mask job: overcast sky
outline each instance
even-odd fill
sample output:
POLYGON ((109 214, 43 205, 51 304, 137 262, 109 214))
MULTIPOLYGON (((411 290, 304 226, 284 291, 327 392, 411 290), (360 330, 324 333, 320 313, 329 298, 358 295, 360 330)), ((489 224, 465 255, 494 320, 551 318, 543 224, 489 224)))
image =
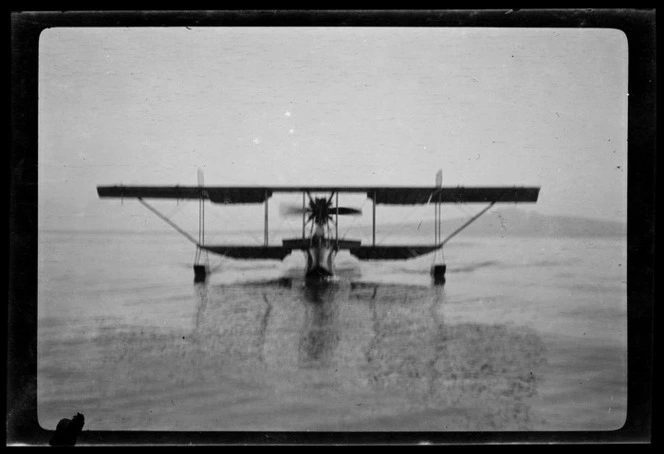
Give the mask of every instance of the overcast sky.
MULTIPOLYGON (((99 200, 96 193, 97 184, 196 185, 198 168, 203 168, 207 185, 434 185, 436 170, 443 168, 444 185, 533 185, 542 187, 538 204, 526 208, 544 213, 626 221, 628 45, 624 34, 617 30, 581 29, 397 28, 55 28, 44 30, 40 40, 39 81, 39 223, 41 229, 76 228, 88 229, 135 228, 154 216, 134 201, 99 200)), ((262 207, 232 208, 233 216, 253 216, 262 223, 262 207)), ((382 219, 390 219, 389 208, 380 207, 382 219)), ((346 204, 363 204, 356 197, 346 204)))

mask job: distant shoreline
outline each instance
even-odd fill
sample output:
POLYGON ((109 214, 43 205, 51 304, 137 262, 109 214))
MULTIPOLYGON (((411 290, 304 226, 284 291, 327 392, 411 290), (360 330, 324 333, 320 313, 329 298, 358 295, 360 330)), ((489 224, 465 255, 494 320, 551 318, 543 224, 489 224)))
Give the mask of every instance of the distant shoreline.
MULTIPOLYGON (((503 232, 498 231, 492 232, 472 232, 470 231, 459 234, 458 238, 469 237, 475 238, 482 237, 488 238, 503 237, 508 237, 523 238, 530 237, 534 238, 539 237, 544 238, 548 237, 555 238, 627 238, 626 233, 612 232, 601 233, 587 232, 562 232, 558 234, 554 234, 549 232, 511 232, 507 231, 503 232)), ((182 235, 175 231, 163 230, 107 230, 45 229, 38 231, 38 234, 72 235, 76 234, 87 235, 152 235, 181 237, 182 235)), ((228 235, 235 236, 245 236, 249 237, 253 235, 262 239, 263 231, 248 231, 244 230, 232 231, 208 231, 208 237, 228 235)), ((275 236, 274 241, 279 241, 283 238, 291 237, 295 237, 297 232, 282 232, 270 231, 271 235, 275 236)), ((381 234, 393 236, 395 232, 387 231, 377 231, 377 236, 381 234)), ((418 240, 427 235, 419 233, 412 236, 418 240)), ((397 232, 402 236, 408 236, 408 231, 397 232)))
MULTIPOLYGON (((627 237, 627 223, 570 216, 549 216, 515 210, 501 210, 483 216, 463 230, 460 235, 472 237, 493 237, 500 236, 533 237, 627 237)), ((409 235, 418 238, 433 234, 433 219, 413 222, 376 224, 377 239, 382 235, 409 235)), ((179 236, 180 234, 165 226, 163 229, 140 230, 118 229, 39 229, 38 233, 89 234, 138 234, 179 236)), ((250 230, 243 228, 220 230, 206 229, 208 236, 223 235, 255 236, 261 244, 264 230, 261 225, 250 230)), ((466 222, 467 218, 444 219, 442 224, 443 238, 466 222)), ((271 236, 284 237, 298 237, 302 234, 300 228, 269 230, 271 236)), ((354 232, 371 232, 373 226, 356 224, 348 229, 354 232)))

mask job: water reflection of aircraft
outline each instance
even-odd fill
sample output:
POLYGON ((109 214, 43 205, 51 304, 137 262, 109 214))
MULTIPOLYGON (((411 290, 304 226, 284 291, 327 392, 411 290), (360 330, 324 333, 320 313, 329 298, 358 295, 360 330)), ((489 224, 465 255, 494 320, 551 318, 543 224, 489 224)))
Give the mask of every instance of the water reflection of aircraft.
MULTIPOLYGON (((442 175, 439 171, 435 187, 360 187, 340 186, 234 187, 204 186, 200 177, 198 186, 100 186, 96 189, 101 198, 135 198, 196 245, 197 251, 194 268, 196 280, 204 280, 208 270, 201 262, 201 252, 205 251, 236 259, 267 259, 282 260, 295 250, 303 250, 306 260, 306 277, 327 277, 334 274, 334 259, 339 250, 347 250, 360 260, 403 260, 438 251, 453 237, 484 213, 497 202, 537 202, 540 187, 442 187, 442 175), (205 245, 205 200, 215 204, 265 204, 264 241, 263 246, 243 245, 205 245), (418 205, 433 204, 435 208, 434 221, 434 241, 432 245, 376 245, 376 205, 418 205), (288 208, 283 214, 302 216, 302 234, 300 238, 283 239, 281 245, 270 245, 268 239, 268 201, 274 193, 302 193, 302 206, 288 208), (338 206, 339 193, 363 193, 373 202, 372 223, 372 245, 362 245, 360 240, 339 239, 339 216, 362 214, 359 209, 338 206), (175 224, 143 199, 191 199, 199 201, 199 235, 197 240, 175 224), (441 210, 439 206, 444 203, 489 203, 486 207, 443 240, 441 233, 441 210), (324 193, 325 197, 316 197, 311 194, 324 193)), ((442 273, 444 277, 445 265, 434 265, 431 274, 442 273)))
MULTIPOLYGON (((274 311, 288 311, 287 307, 279 302, 279 288, 286 284, 280 279, 262 282, 235 284, 227 286, 195 286, 196 310, 193 316, 191 333, 188 337, 192 342, 200 344, 205 351, 215 351, 238 362, 249 363, 253 361, 263 363, 267 361, 278 362, 280 368, 288 361, 289 349, 275 347, 274 340, 268 341, 270 331, 298 333, 295 353, 298 366, 309 369, 317 369, 329 366, 341 339, 342 328, 339 321, 340 302, 338 298, 341 284, 335 281, 304 281, 304 285, 288 285, 287 299, 294 297, 302 302, 303 318, 286 316, 287 321, 277 316, 277 326, 270 328, 274 311), (234 293, 241 294, 243 299, 235 298, 234 293), (224 294, 226 298, 223 304, 219 304, 224 294), (247 307, 246 300, 253 301, 247 307), (235 310, 241 305, 243 310, 235 310)), ((287 334, 282 339, 290 339, 287 334)))
POLYGON ((300 360, 304 365, 309 364, 326 365, 331 358, 340 340, 340 334, 338 324, 338 315, 339 303, 335 298, 338 287, 333 283, 317 283, 319 284, 303 286, 305 309, 305 317, 302 337, 299 344, 300 360))

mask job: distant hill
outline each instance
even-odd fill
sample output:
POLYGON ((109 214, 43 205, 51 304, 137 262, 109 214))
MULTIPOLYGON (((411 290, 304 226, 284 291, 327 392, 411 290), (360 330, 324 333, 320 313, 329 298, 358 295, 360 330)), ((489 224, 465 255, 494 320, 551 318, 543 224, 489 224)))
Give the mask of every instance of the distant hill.
MULTIPOLYGON (((470 236, 499 236, 504 235, 528 237, 626 237, 626 223, 607 221, 571 216, 554 216, 525 211, 511 208, 494 208, 481 216, 462 231, 459 235, 470 236)), ((417 220, 400 223, 386 223, 377 221, 377 237, 398 233, 415 237, 433 237, 433 209, 431 215, 424 220, 417 220)), ((444 238, 469 220, 478 211, 470 212, 467 217, 446 218, 443 212, 442 234, 444 238)), ((361 229, 365 235, 370 235, 372 227, 363 218, 364 222, 355 224, 355 229, 361 229)), ((342 231, 346 228, 342 223, 342 231)))
MULTIPOLYGON (((625 223, 600 220, 571 216, 553 216, 519 210, 518 208, 493 208, 464 229, 461 236, 499 236, 503 235, 533 237, 626 237, 627 229, 625 223)), ((429 239, 433 237, 433 213, 424 220, 415 220, 402 223, 384 223, 378 220, 376 228, 378 237, 399 233, 416 238, 420 237, 429 239)), ((249 229, 233 229, 223 230, 209 227, 205 230, 210 235, 218 234, 222 236, 226 233, 239 233, 254 238, 257 244, 261 244, 263 237, 262 225, 249 229)), ((444 238, 462 225, 472 217, 471 211, 467 217, 445 218, 443 213, 442 236, 444 238)), ((167 226, 162 229, 133 231, 113 230, 92 230, 87 233, 169 234, 178 235, 174 230, 167 226)), ((289 229, 270 229, 270 239, 299 236, 300 228, 296 226, 289 229)), ((364 218, 362 223, 354 224, 354 232, 350 237, 356 237, 357 229, 361 229, 365 236, 371 236, 371 227, 364 218)), ((340 234, 346 230, 347 226, 342 224, 340 234)), ((70 230, 83 233, 83 230, 70 230)), ((63 229, 63 233, 71 231, 63 229)), ((190 230, 193 235, 195 230, 190 230)))
MULTIPOLYGON (((503 235, 507 233, 518 236, 570 237, 625 237, 627 232, 626 224, 624 223, 569 216, 553 216, 523 211, 512 208, 505 209, 493 209, 483 215, 462 231, 464 235, 503 235)), ((442 225, 443 237, 452 232, 459 227, 472 216, 466 218, 444 219, 442 225)), ((414 223, 403 228, 404 231, 408 231, 412 228, 420 231, 433 232, 433 219, 427 221, 414 223)), ((387 224, 383 229, 389 231, 387 224)))

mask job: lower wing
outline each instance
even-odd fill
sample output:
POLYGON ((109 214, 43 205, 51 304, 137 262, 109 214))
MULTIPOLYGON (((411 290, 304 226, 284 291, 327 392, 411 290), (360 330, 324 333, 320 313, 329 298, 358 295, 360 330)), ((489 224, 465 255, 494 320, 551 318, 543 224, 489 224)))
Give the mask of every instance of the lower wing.
POLYGON ((293 251, 292 250, 279 246, 212 246, 201 246, 201 249, 217 254, 233 258, 244 259, 261 259, 282 260, 293 251))
POLYGON ((397 260, 408 259, 427 254, 434 251, 441 246, 407 245, 401 245, 399 246, 364 246, 352 248, 349 249, 350 253, 361 260, 397 260))

